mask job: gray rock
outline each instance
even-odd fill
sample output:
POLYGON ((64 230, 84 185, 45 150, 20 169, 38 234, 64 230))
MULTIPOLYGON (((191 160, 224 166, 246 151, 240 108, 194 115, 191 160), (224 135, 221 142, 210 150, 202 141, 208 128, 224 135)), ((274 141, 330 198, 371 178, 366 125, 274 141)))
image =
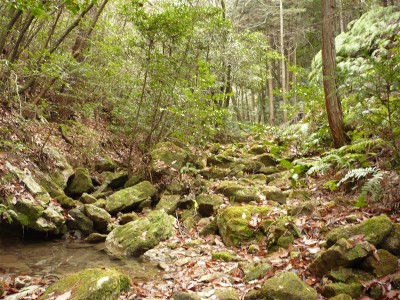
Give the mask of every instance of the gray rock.
POLYGON ((85 211, 87 216, 93 221, 94 227, 97 230, 101 232, 105 232, 107 228, 108 224, 111 220, 111 216, 107 211, 92 204, 86 204, 85 207, 85 211))

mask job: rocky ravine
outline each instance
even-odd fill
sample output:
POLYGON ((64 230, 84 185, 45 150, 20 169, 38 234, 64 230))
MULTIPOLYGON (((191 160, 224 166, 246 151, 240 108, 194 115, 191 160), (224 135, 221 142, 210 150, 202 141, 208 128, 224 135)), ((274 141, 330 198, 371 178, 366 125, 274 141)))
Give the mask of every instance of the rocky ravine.
MULTIPOLYGON (((373 299, 378 299, 389 290, 393 297, 397 295, 394 287, 399 281, 397 257, 400 253, 400 225, 385 215, 373 217, 344 203, 338 205, 317 191, 310 178, 302 188, 292 189, 290 171, 279 166, 279 158, 269 152, 270 146, 255 143, 251 145, 243 144, 239 146, 211 144, 203 155, 195 156, 189 151, 168 142, 159 144, 152 152, 150 166, 151 178, 139 173, 129 177, 125 171, 116 171, 111 161, 95 179, 86 168, 72 169, 56 150, 49 148, 48 153, 58 158, 57 169, 50 174, 34 173, 21 169, 9 162, 2 162, 2 176, 12 176, 20 183, 19 190, 2 191, 3 215, 7 215, 26 229, 59 236, 67 233, 84 236, 87 243, 103 243, 108 254, 117 259, 139 257, 157 264, 164 273, 157 281, 143 282, 112 269, 87 269, 64 278, 49 287, 45 284, 34 286, 19 296, 33 297, 42 294, 44 299, 252 299, 356 299, 364 294, 373 299), (393 288, 383 289, 389 283, 393 288), (326 241, 322 236, 327 230, 326 241)), ((1 280, 8 286, 10 280, 5 276, 1 280)), ((0 290, 0 294, 7 294, 12 289, 0 290)))

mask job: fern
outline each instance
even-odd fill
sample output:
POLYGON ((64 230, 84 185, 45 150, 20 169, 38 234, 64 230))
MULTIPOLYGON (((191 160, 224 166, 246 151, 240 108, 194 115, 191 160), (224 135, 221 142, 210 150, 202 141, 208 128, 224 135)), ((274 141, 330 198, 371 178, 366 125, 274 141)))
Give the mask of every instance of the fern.
POLYGON ((367 153, 373 150, 374 149, 379 148, 390 147, 389 143, 380 138, 375 138, 377 139, 365 139, 359 140, 352 144, 348 145, 346 145, 336 150, 337 154, 342 155, 349 153, 367 153))
POLYGON ((378 168, 374 167, 371 167, 367 168, 359 168, 350 170, 338 183, 338 187, 339 186, 345 182, 347 182, 350 180, 354 182, 358 181, 362 179, 366 178, 371 175, 376 175, 379 170, 378 168))
POLYGON ((332 164, 325 162, 321 159, 318 160, 318 161, 314 163, 312 167, 307 171, 307 175, 322 174, 324 173, 332 167, 332 164))
POLYGON ((364 199, 370 194, 373 201, 378 201, 382 198, 383 194, 383 190, 381 182, 382 182, 383 177, 381 172, 377 172, 369 179, 367 181, 362 187, 360 197, 363 197, 364 199))

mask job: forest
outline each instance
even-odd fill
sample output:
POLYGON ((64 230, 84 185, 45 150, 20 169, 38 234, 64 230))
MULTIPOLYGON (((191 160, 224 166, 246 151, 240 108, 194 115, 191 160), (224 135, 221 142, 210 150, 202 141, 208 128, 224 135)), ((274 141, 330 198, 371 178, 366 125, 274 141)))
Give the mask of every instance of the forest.
POLYGON ((99 300, 117 299, 234 300, 341 300, 400 299, 400 2, 392 0, 2 0, 0 7, 0 299, 99 300))

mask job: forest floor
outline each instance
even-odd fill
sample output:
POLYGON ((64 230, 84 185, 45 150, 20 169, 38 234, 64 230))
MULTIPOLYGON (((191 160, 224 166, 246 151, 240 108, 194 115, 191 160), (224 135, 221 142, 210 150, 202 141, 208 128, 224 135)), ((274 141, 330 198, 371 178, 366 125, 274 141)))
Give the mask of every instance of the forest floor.
MULTIPOLYGON (((309 272, 308 267, 319 252, 323 251, 325 243, 325 234, 336 228, 356 224, 381 213, 386 213, 393 222, 400 223, 400 213, 386 208, 380 203, 372 203, 365 208, 355 208, 356 196, 352 193, 345 193, 344 191, 330 192, 322 188, 323 183, 327 181, 326 177, 308 177, 304 178, 306 188, 312 192, 311 201, 317 203, 313 210, 307 213, 298 215, 293 219, 295 224, 301 233, 287 249, 281 248, 275 251, 269 250, 264 239, 250 252, 248 246, 238 247, 226 247, 219 235, 200 236, 200 232, 206 224, 199 221, 193 228, 188 229, 179 221, 175 224, 177 235, 166 241, 161 243, 142 257, 143 261, 151 261, 159 270, 158 274, 150 280, 144 280, 137 278, 132 278, 131 290, 120 295, 120 299, 170 299, 176 291, 194 291, 203 299, 217 299, 218 290, 233 289, 240 300, 251 290, 260 288, 264 282, 273 276, 279 271, 294 272, 308 285, 317 290, 319 299, 327 299, 320 294, 326 283, 326 278, 317 277, 309 272), (266 260, 273 267, 256 279, 246 282, 244 278, 243 264, 250 262, 261 262, 266 260), (224 250, 232 254, 234 261, 227 261, 212 259, 211 254, 224 250)), ((3 292, 7 300, 24 299, 39 299, 48 286, 58 280, 58 276, 54 274, 36 275, 23 273, 18 273, 1 275, 3 292), (24 294, 22 289, 33 287, 24 294)), ((265 200, 257 203, 258 206, 268 206, 272 209, 268 217, 275 218, 287 215, 287 209, 299 204, 299 200, 289 199, 285 205, 271 205, 271 201, 265 200)), ((367 290, 373 284, 381 286, 383 291, 381 299, 390 299, 385 296, 392 289, 390 277, 386 276, 363 283, 367 290)), ((51 125, 32 128, 36 132, 41 131, 42 144, 51 125)), ((10 135, 14 137, 14 143, 22 138, 17 134, 29 135, 29 130, 24 132, 16 130, 10 135)), ((256 228, 262 220, 255 214, 249 225, 256 228)), ((68 146, 59 144, 59 149, 63 149, 68 156, 68 146)), ((6 157, 4 153, 0 157, 0 165, 4 165, 6 157)), ((29 160, 28 156, 18 158, 15 154, 13 160, 29 160)), ((358 299, 372 299, 365 295, 358 299)), ((3 118, 3 124, 8 122, 13 124, 3 118)), ((230 204, 226 201, 225 206, 230 204)), ((60 300, 65 298, 56 298, 60 300)))

